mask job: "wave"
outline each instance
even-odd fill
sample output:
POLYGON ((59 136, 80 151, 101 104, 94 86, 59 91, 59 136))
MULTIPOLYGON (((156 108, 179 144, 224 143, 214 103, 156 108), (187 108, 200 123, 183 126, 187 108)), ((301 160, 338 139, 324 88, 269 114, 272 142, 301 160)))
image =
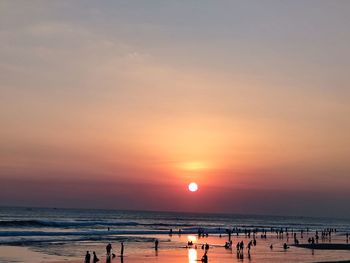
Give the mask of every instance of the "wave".
MULTIPOLYGON (((47 236, 45 237, 60 236, 64 237, 73 236, 101 236, 112 237, 118 235, 126 235, 133 236, 140 235, 138 236, 147 235, 169 235, 169 229, 120 229, 118 230, 111 230, 109 231, 105 230, 71 231, 28 231, 30 230, 22 231, 0 231, 0 237, 40 237, 47 236)), ((183 234, 198 234, 198 227, 192 227, 190 228, 183 228, 181 232, 183 234)), ((205 228, 205 232, 209 234, 216 234, 223 233, 224 228, 205 228)), ((179 233, 175 230, 173 233, 175 235, 179 233)))
POLYGON ((91 236, 93 235, 98 236, 125 235, 138 235, 159 234, 163 234, 167 232, 160 230, 143 230, 139 231, 135 230, 135 231, 130 230, 110 231, 99 231, 95 230, 97 231, 79 231, 67 232, 59 231, 55 232, 47 231, 0 231, 0 237, 13 237, 24 236, 22 237, 29 236, 91 236))
POLYGON ((103 226, 136 226, 140 224, 136 222, 114 222, 92 221, 88 221, 84 222, 80 221, 54 221, 32 220, 8 220, 6 221, 0 221, 0 227, 77 227, 82 226, 80 227, 89 226, 94 226, 98 225, 103 226))
MULTIPOLYGON (((20 236, 22 232, 24 236, 31 233, 35 235, 56 235, 55 233, 61 233, 63 232, 47 231, 42 232, 39 230, 45 228, 66 229, 78 230, 72 233, 85 235, 86 231, 82 231, 95 229, 94 233, 101 233, 109 235, 112 234, 132 234, 136 233, 143 234, 154 234, 154 231, 158 231, 160 235, 168 232, 170 228, 181 228, 184 233, 197 233, 198 228, 203 228, 209 233, 224 233, 226 228, 239 228, 238 232, 242 232, 246 229, 263 229, 268 230, 288 227, 290 229, 298 230, 308 228, 311 230, 316 229, 322 229, 324 225, 318 222, 307 223, 301 224, 297 222, 279 222, 267 224, 254 222, 255 223, 238 224, 234 222, 224 224, 220 223, 214 225, 202 222, 186 222, 182 223, 174 222, 146 222, 124 221, 107 221, 97 220, 93 221, 81 220, 62 221, 42 220, 31 219, 29 220, 0 220, 0 229, 15 229, 28 228, 37 229, 38 231, 33 232, 29 231, 0 231, 0 236, 20 236), (102 229, 107 229, 107 226, 116 231, 102 231, 102 229)), ((337 227, 344 231, 343 227, 337 227)))
POLYGON ((191 227, 196 225, 190 223, 183 224, 175 223, 138 223, 133 221, 125 222, 117 222, 95 221, 55 221, 33 220, 7 220, 5 221, 0 221, 0 228, 21 227, 34 227, 38 228, 43 227, 52 227, 59 228, 66 227, 64 228, 75 227, 84 227, 103 226, 107 227, 120 226, 139 226, 162 227, 191 227))
MULTIPOLYGON (((12 240, 0 240, 0 245, 21 246, 44 246, 46 247, 50 245, 53 246, 62 245, 73 242, 88 241, 104 241, 109 242, 113 241, 134 242, 154 242, 155 238, 150 237, 128 236, 73 236, 69 238, 65 236, 56 236, 51 238, 45 237, 39 239, 27 238, 23 238, 12 240)), ((170 240, 165 240, 162 242, 170 242, 170 240)))

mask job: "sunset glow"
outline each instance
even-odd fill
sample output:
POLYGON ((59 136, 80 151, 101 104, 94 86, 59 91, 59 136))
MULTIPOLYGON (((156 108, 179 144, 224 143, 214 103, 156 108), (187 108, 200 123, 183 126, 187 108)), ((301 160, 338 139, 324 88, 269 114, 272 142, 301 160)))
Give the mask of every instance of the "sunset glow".
POLYGON ((87 207, 124 209, 285 214, 322 215, 328 209, 314 206, 314 199, 326 204, 334 217, 348 211, 350 182, 350 73, 349 2, 317 1, 295 1, 262 3, 258 1, 203 1, 140 1, 88 1, 87 8, 79 1, 66 4, 59 1, 5 1, 1 4, 0 60, 0 204, 8 206, 87 207), (228 201, 228 194, 232 200, 241 200, 234 205, 228 201), (188 187, 189 182, 197 182, 197 186, 188 187))
POLYGON ((181 166, 182 169, 190 171, 195 171, 202 170, 208 168, 208 167, 205 163, 201 162, 185 162, 187 163, 183 163, 181 166))
POLYGON ((144 1, 96 1, 92 0, 58 1, 0 0, 0 262, 56 262, 197 263, 257 262, 261 263, 296 262, 350 262, 350 151, 350 1, 339 0, 283 1, 274 0, 226 1, 203 0, 199 1, 152 0, 144 1))

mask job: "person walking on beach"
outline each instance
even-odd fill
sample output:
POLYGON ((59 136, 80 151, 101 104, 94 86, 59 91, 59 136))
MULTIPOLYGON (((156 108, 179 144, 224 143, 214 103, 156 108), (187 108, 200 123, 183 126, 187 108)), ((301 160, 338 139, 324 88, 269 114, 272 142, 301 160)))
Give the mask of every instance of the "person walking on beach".
POLYGON ((209 262, 208 261, 207 251, 205 251, 204 255, 202 257, 201 262, 205 263, 209 262))
POLYGON ((155 250, 159 250, 158 249, 159 242, 157 238, 155 241, 155 250))
POLYGON ((243 240, 241 241, 239 247, 240 245, 240 249, 242 252, 244 248, 244 244, 243 240))
POLYGON ((85 259, 85 263, 90 263, 91 256, 89 252, 90 251, 86 251, 85 259))
POLYGON ((251 247, 253 243, 254 242, 250 241, 247 246, 248 251, 248 255, 250 255, 250 253, 251 247))
POLYGON ((97 263, 99 260, 94 250, 93 252, 93 263, 97 263))
POLYGON ((121 252, 120 253, 121 257, 123 257, 124 251, 124 244, 125 243, 121 242, 121 252))
POLYGON ((110 242, 106 247, 106 252, 107 256, 110 256, 112 248, 112 246, 110 242))

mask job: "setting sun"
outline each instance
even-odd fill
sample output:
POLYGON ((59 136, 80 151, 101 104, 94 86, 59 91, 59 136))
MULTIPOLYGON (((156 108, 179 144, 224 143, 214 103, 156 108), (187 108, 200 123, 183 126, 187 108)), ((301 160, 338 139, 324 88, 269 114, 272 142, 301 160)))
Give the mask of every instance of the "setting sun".
POLYGON ((194 192, 196 192, 198 189, 198 185, 194 182, 193 182, 189 184, 188 187, 189 191, 194 192))

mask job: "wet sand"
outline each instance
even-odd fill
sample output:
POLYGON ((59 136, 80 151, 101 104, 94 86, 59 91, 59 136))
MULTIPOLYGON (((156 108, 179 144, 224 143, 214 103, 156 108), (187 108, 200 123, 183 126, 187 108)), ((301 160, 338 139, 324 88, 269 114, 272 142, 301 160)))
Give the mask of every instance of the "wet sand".
MULTIPOLYGON (((223 246, 227 240, 227 236, 220 237, 218 236, 210 236, 207 238, 202 238, 194 242, 197 244, 197 249, 192 248, 176 247, 169 249, 162 248, 162 243, 160 243, 160 250, 156 253, 150 246, 150 249, 142 252, 128 250, 128 244, 126 244, 126 254, 123 260, 118 257, 111 260, 111 263, 137 263, 146 262, 189 263, 199 262, 204 252, 201 248, 201 244, 206 243, 210 243, 210 248, 208 252, 209 262, 214 263, 223 263, 242 262, 247 261, 251 263, 258 262, 285 262, 283 263, 293 262, 350 262, 350 250, 338 250, 337 247, 342 247, 347 244, 340 243, 343 239, 340 235, 333 238, 334 245, 332 249, 322 249, 321 247, 326 247, 333 244, 319 244, 319 250, 312 250, 301 247, 292 246, 287 250, 283 250, 283 243, 287 241, 286 239, 281 239, 271 236, 266 239, 257 238, 257 246, 253 247, 249 257, 246 247, 244 250, 244 259, 237 257, 235 245, 239 241, 243 240, 246 246, 250 239, 244 236, 234 237, 232 238, 234 246, 232 249, 225 249, 223 246), (273 243, 273 249, 268 248, 273 243)), ((71 259, 54 262, 59 263, 67 262, 72 263, 83 263, 83 254, 81 259, 71 259)), ((182 241, 185 246, 188 239, 187 235, 172 237, 178 241, 182 241)), ((106 251, 97 251, 101 262, 106 263, 106 258, 102 256, 106 251)), ((114 248, 119 249, 118 244, 112 244, 114 248)), ((307 236, 302 241, 307 242, 307 236)))
POLYGON ((348 244, 327 243, 319 243, 317 244, 305 244, 293 245, 296 247, 311 249, 332 250, 350 250, 350 245, 348 244))
MULTIPOLYGON (((234 247, 226 250, 223 246, 227 240, 228 236, 211 235, 208 237, 198 239, 196 236, 183 235, 175 235, 171 238, 171 242, 161 242, 157 253, 150 242, 148 249, 138 249, 130 243, 125 243, 125 255, 122 260, 120 257, 111 260, 111 263, 147 263, 156 262, 179 263, 192 263, 199 262, 204 252, 201 248, 201 244, 207 243, 211 245, 208 253, 209 263, 224 263, 241 262, 246 261, 251 263, 258 262, 266 262, 273 263, 282 262, 286 263, 291 262, 350 262, 350 251, 337 249, 345 246, 348 247, 342 236, 333 236, 331 244, 326 243, 322 244, 318 244, 319 249, 310 250, 307 244, 296 246, 290 244, 291 239, 278 239, 272 234, 265 239, 257 238, 257 245, 252 248, 250 258, 245 247, 244 252, 244 259, 238 258, 236 251, 235 244, 243 239, 245 246, 251 239, 243 235, 238 237, 234 235, 232 238, 234 247), (194 244, 197 244, 197 249, 184 247, 190 238, 195 238, 194 244), (289 243, 290 247, 287 251, 283 249, 283 242, 289 243), (322 247, 332 247, 332 249, 322 249, 322 247), (273 250, 269 249, 271 244, 273 244, 273 250)), ((84 258, 84 253, 80 257, 62 256, 42 254, 33 248, 0 246, 0 262, 17 262, 40 263, 82 263, 84 258), (12 258, 11 255, 18 256, 12 258)), ((101 243, 96 252, 100 259, 99 263, 106 263, 105 252, 106 243, 101 243)), ((112 243, 114 253, 118 254, 120 246, 119 242, 112 243)), ((308 237, 307 235, 301 240, 302 244, 307 242, 308 237)), ((169 239, 169 237, 161 236, 156 236, 161 240, 169 239)))

